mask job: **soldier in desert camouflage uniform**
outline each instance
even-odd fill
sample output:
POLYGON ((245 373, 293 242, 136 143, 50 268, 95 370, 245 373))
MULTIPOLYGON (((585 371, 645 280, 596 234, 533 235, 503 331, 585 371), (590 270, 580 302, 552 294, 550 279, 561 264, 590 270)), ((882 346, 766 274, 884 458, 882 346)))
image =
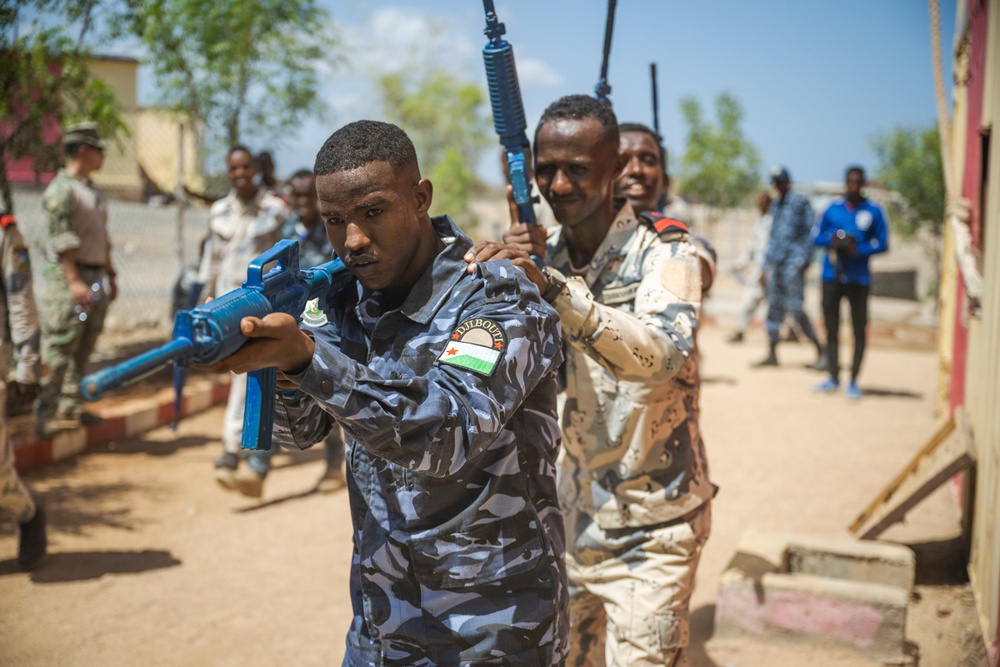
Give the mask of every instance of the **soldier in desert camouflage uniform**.
POLYGON ((316 170, 321 213, 334 248, 353 276, 328 309, 329 325, 303 332, 291 317, 279 314, 242 320, 243 330, 252 340, 237 353, 209 370, 249 370, 273 365, 283 372, 281 385, 301 389, 295 397, 278 396, 274 439, 285 445, 307 447, 323 439, 336 424, 342 425, 348 444, 348 485, 354 529, 351 592, 355 617, 347 637, 345 665, 457 666, 463 665, 560 666, 565 659, 567 623, 563 525, 556 497, 555 469, 559 435, 556 413, 557 370, 561 362, 559 319, 525 275, 506 262, 496 262, 469 276, 464 256, 473 244, 448 217, 429 217, 432 185, 420 176, 412 143, 397 126, 362 120, 334 132, 317 156, 316 170))
POLYGON ((102 419, 83 410, 79 383, 102 330, 109 305, 117 296, 116 274, 113 267, 107 226, 108 214, 106 198, 90 179, 91 174, 102 167, 104 156, 104 144, 94 123, 82 123, 67 128, 63 136, 66 165, 45 190, 42 201, 47 221, 45 233, 44 295, 41 302, 43 346, 49 373, 42 383, 36 406, 36 429, 41 436, 50 436, 60 429, 99 423, 102 419))
POLYGON ((18 561, 20 567, 27 570, 37 564, 45 554, 47 544, 44 511, 33 499, 16 473, 13 447, 7 436, 7 379, 12 352, 16 362, 14 379, 19 387, 37 386, 39 378, 39 324, 33 292, 29 252, 12 215, 0 215, 0 316, 0 511, 12 517, 19 526, 20 535, 18 561))
MULTIPOLYGON (((559 469, 559 496, 567 528, 567 561, 571 600, 570 665, 687 665, 688 607, 699 559, 710 530, 710 502, 714 492, 698 424, 698 375, 695 342, 702 285, 698 256, 683 223, 655 215, 638 217, 629 202, 614 197, 615 178, 621 167, 618 126, 610 108, 592 98, 576 94, 557 101, 544 112, 535 136, 535 179, 560 224, 546 239, 545 231, 516 222, 503 238, 523 252, 548 257, 542 272, 524 259, 517 260, 560 314, 565 337, 565 403, 561 417, 564 448, 559 469)), ((469 257, 477 264, 491 256, 492 248, 478 246, 469 257)))

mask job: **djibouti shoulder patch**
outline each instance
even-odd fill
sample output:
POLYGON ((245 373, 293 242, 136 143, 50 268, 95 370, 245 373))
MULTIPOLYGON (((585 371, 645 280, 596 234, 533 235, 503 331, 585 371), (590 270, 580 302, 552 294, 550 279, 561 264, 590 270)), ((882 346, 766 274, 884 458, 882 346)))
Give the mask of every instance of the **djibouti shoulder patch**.
POLYGON ((451 335, 451 339, 437 360, 442 363, 466 369, 487 377, 493 374, 507 346, 507 338, 501 326, 492 320, 481 318, 473 318, 461 323, 451 335))

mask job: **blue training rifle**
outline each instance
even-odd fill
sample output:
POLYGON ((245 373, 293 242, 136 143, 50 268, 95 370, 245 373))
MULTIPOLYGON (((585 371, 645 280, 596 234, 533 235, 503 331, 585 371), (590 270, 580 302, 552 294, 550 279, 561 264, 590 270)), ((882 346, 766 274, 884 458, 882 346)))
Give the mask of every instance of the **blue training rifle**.
POLYGON ((598 82, 595 87, 595 98, 609 106, 612 104, 609 96, 611 92, 611 87, 608 83, 608 67, 614 23, 615 12, 617 0, 609 0, 605 31, 601 70, 598 82))
MULTIPOLYGON (((248 276, 242 287, 195 308, 177 312, 172 340, 162 346, 82 378, 80 387, 83 398, 92 401, 128 383, 141 378, 170 363, 180 366, 191 364, 208 365, 221 361, 236 352, 248 340, 240 331, 240 321, 247 316, 262 318, 272 312, 284 312, 300 320, 309 300, 318 299, 322 309, 351 276, 339 258, 307 270, 299 270, 298 241, 283 240, 253 260, 248 267, 248 276)), ((245 449, 267 450, 271 446, 277 369, 273 367, 249 372, 242 444, 245 449)))
MULTIPOLYGON (((499 22, 494 7, 493 0, 483 0, 486 17, 486 27, 484 31, 489 40, 483 50, 483 54, 490 97, 495 130, 505 151, 508 179, 513 191, 513 197, 519 213, 520 221, 529 224, 537 224, 532 204, 537 200, 532 196, 526 154, 531 149, 526 133, 527 127, 512 46, 502 37, 506 31, 504 24, 499 22)), ((533 257, 536 263, 541 262, 537 257, 533 257)))

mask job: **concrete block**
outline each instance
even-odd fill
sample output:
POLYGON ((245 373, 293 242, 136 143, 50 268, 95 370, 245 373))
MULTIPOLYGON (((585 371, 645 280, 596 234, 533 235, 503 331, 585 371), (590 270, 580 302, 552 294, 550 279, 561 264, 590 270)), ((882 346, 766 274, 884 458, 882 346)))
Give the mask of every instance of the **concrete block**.
POLYGON ((880 542, 856 540, 845 536, 825 538, 794 538, 787 543, 785 571, 792 573, 810 574, 858 582, 867 582, 897 586, 907 591, 912 589, 915 577, 915 556, 912 550, 904 546, 880 542))
POLYGON ((906 614, 913 580, 914 556, 911 550, 892 544, 861 542, 848 537, 812 538, 749 531, 742 537, 737 551, 721 578, 716 607, 715 638, 753 636, 786 641, 816 641, 853 649, 889 665, 905 662, 904 647, 906 614))
POLYGON ((811 637, 858 650, 875 659, 886 661, 898 661, 903 654, 908 593, 899 587, 868 583, 859 583, 811 575, 774 573, 764 574, 760 582, 728 573, 724 574, 716 606, 715 636, 721 638, 745 635, 776 638, 789 637, 811 637))

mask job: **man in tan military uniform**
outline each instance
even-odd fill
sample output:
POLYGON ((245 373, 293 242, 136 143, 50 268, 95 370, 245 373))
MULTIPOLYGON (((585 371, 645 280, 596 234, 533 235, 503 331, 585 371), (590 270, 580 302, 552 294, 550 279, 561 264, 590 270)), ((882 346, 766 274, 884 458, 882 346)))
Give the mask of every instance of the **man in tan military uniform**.
MULTIPOLYGON (((611 109, 592 98, 576 94, 557 101, 544 112, 535 136, 535 181, 560 224, 546 240, 544 230, 515 222, 503 238, 522 252, 520 264, 560 314, 564 337, 565 402, 562 413, 563 454, 559 470, 560 497, 567 533, 567 560, 571 597, 571 653, 567 665, 687 666, 685 650, 689 640, 688 607, 700 556, 710 531, 710 502, 714 492, 698 424, 698 376, 695 341, 702 289, 698 254, 683 223, 656 215, 636 216, 630 203, 614 197, 615 179, 621 169, 618 124, 611 109), (541 272, 527 257, 529 253, 548 258, 541 272)), ((483 262, 492 251, 479 246, 466 259, 483 262)))
POLYGON ((36 405, 36 429, 42 437, 50 436, 60 429, 99 423, 102 419, 83 410, 79 384, 103 326, 109 304, 117 297, 117 283, 111 257, 111 245, 107 229, 108 213, 107 200, 89 177, 103 165, 104 145, 95 123, 83 123, 65 128, 63 143, 66 163, 46 189, 42 200, 47 222, 44 251, 44 296, 41 303, 43 347, 49 374, 43 381, 36 405))
MULTIPOLYGON (((285 202, 267 189, 256 185, 258 166, 250 150, 242 145, 229 149, 227 157, 227 176, 232 187, 227 196, 213 203, 210 213, 208 237, 203 250, 198 279, 207 298, 218 297, 239 288, 246 279, 248 266, 253 259, 282 239, 281 226, 290 213, 285 202)), ((232 374, 230 389, 223 426, 222 441, 224 452, 214 463, 215 478, 222 487, 252 497, 261 497, 264 478, 269 473, 271 452, 252 450, 245 454, 247 466, 240 469, 241 447, 247 379, 246 374, 232 374)))
POLYGON ((30 387, 38 384, 40 365, 38 352, 39 342, 39 325, 33 291, 29 252, 12 215, 0 215, 0 296, 0 407, 0 511, 9 515, 18 523, 20 533, 18 563, 24 570, 34 567, 45 554, 47 544, 44 511, 33 499, 16 472, 13 447, 7 436, 7 382, 12 352, 16 362, 13 378, 19 387, 30 387))

